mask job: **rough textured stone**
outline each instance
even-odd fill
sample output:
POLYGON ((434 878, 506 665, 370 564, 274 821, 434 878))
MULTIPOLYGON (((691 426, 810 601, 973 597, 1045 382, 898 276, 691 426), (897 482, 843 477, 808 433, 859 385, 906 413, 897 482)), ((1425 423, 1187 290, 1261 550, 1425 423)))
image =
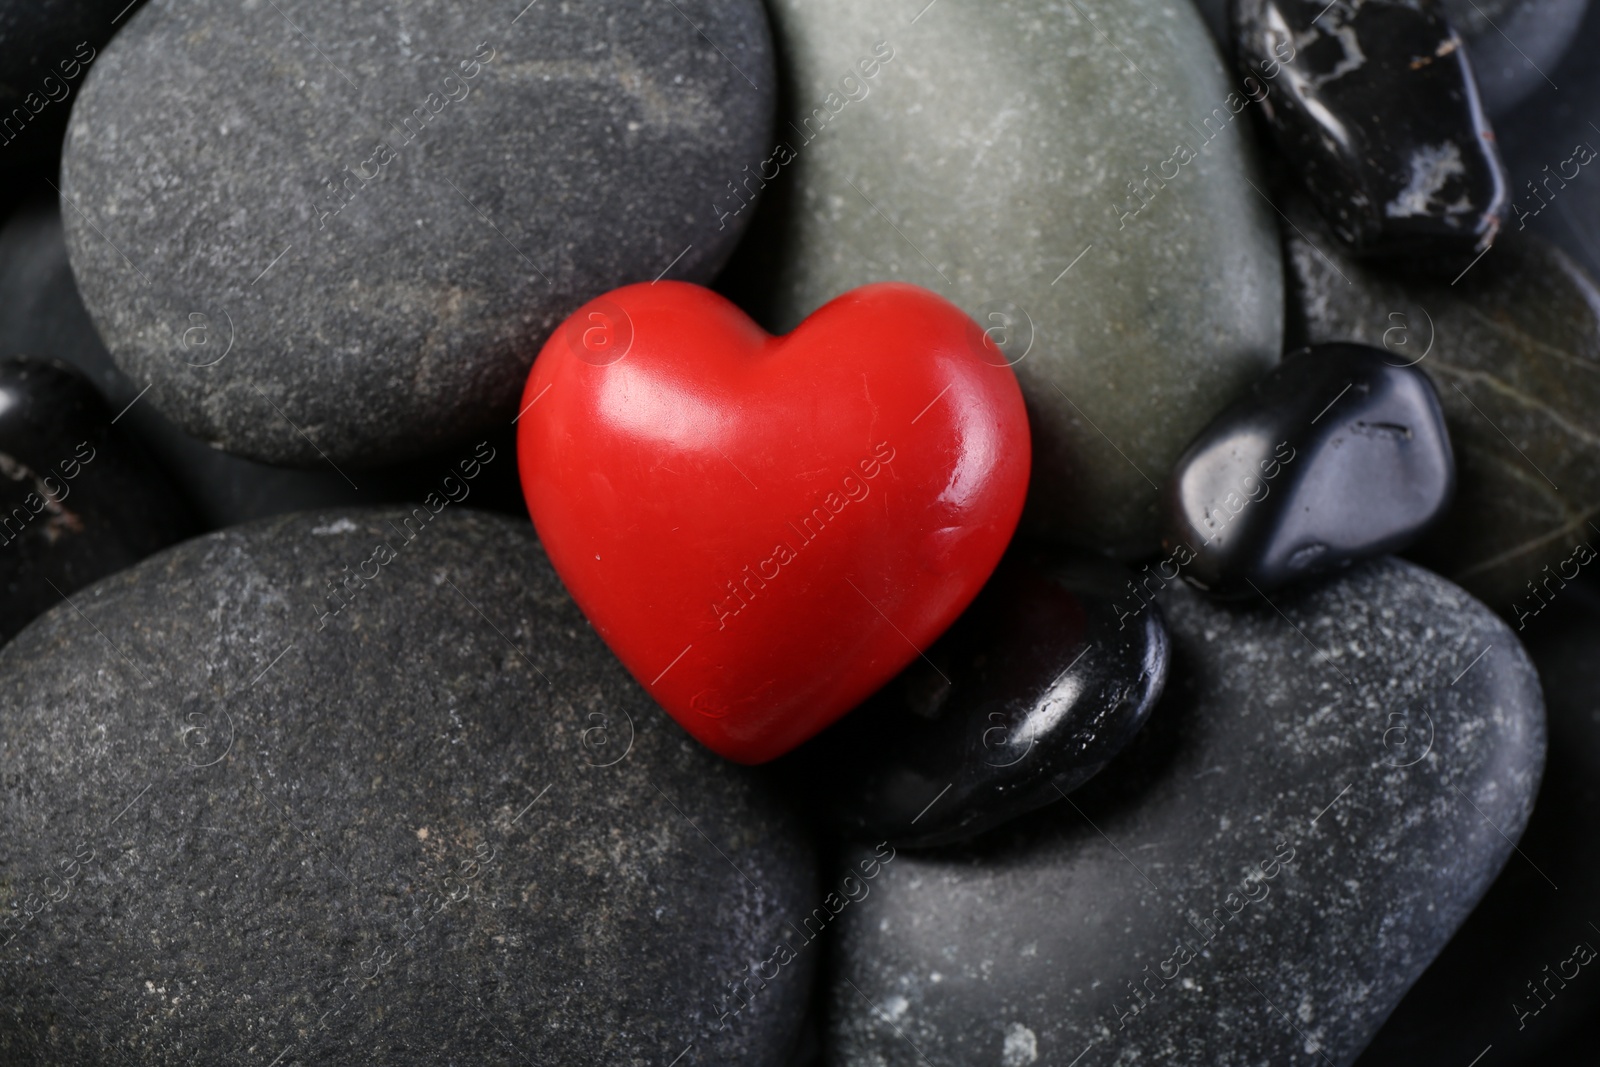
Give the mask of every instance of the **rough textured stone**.
POLYGON ((730 251, 741 226, 720 224, 707 195, 760 155, 770 128, 775 79, 766 20, 757 0, 528 5, 430 0, 397 8, 386 0, 320 5, 304 0, 157 0, 139 10, 96 62, 70 124, 61 180, 73 268, 107 348, 132 379, 153 384, 149 400, 191 434, 257 460, 288 464, 376 464, 419 454, 509 422, 532 359, 550 328, 596 292, 661 275, 707 281, 730 251), (227 359, 187 347, 198 317, 234 342, 227 359))
POLYGON ((1507 206, 1506 179, 1461 38, 1430 0, 1237 0, 1234 7, 1238 64, 1247 74, 1282 75, 1283 92, 1266 95, 1260 106, 1275 140, 1339 238, 1363 254, 1440 259, 1453 274, 1494 241, 1507 206))
POLYGON ((1119 4, 1001 0, 980 5, 903 0, 868 5, 846 0, 778 0, 771 9, 790 77, 787 118, 760 174, 769 180, 770 211, 746 244, 738 293, 769 328, 786 331, 831 297, 867 282, 896 279, 922 284, 957 302, 998 340, 1022 381, 1034 434, 1033 489, 1026 526, 1060 539, 1135 555, 1157 542, 1157 483, 1186 443, 1223 404, 1275 361, 1280 351, 1280 263, 1270 235, 1272 210, 1257 191, 1246 100, 1222 64, 1189 0, 1132 0, 1119 4))
POLYGON ((867 899, 846 912, 831 984, 833 1063, 887 1065, 1133 1063, 1348 1065, 1498 873, 1532 806, 1545 747, 1541 698, 1533 667, 1505 625, 1461 590, 1408 563, 1386 558, 1361 565, 1331 583, 1248 609, 1221 607, 1176 584, 1161 599, 1174 647, 1169 685, 1146 730, 1085 789, 986 838, 982 847, 895 859, 867 899))
POLYGON ((1458 281, 1368 270, 1345 256, 1304 205, 1289 205, 1294 226, 1285 230, 1290 284, 1290 333, 1295 343, 1354 341, 1387 347, 1398 362, 1413 363, 1433 380, 1444 410, 1457 464, 1457 497, 1443 521, 1410 554, 1473 592, 1509 618, 1536 582, 1594 533, 1587 523, 1600 512, 1600 436, 1594 429, 1593 413, 1600 409, 1600 292, 1566 256, 1538 239, 1508 233, 1458 281))
POLYGON ((1588 7, 1588 0, 1439 0, 1447 18, 1464 39, 1483 104, 1491 118, 1502 117, 1533 92, 1552 84, 1545 79, 1553 74, 1571 44, 1588 7))
POLYGON ((318 512, 278 518, 193 540, 102 583, 37 621, 0 653, 0 827, 0 1061, 9 1065, 218 1063, 244 1057, 281 1067, 348 1064, 668 1063, 694 1042, 693 1063, 783 1064, 798 1025, 815 948, 783 967, 763 990, 747 973, 819 895, 806 837, 751 774, 709 755, 665 718, 583 623, 525 523, 449 507, 424 522, 399 509, 318 512), (729 983, 744 978, 754 996, 719 1029, 729 983), (329 588, 344 578, 341 611, 329 588))
POLYGON ((788 761, 796 783, 849 837, 910 847, 963 841, 1028 811, 1053 803, 1094 776, 1143 727, 1166 681, 1169 645, 1159 612, 1134 595, 1132 575, 1122 567, 1088 554, 1022 550, 1005 560, 977 599, 946 634, 877 695, 795 753, 788 761))
POLYGON ((187 504, 169 478, 129 436, 112 423, 114 414, 84 376, 61 362, 30 359, 0 360, 0 589, 4 595, 4 611, 0 615, 0 642, 10 638, 35 616, 92 581, 133 564, 192 532, 193 520, 187 504))
POLYGON ((1180 459, 1167 486, 1164 549, 1189 581, 1217 595, 1250 597, 1378 555, 1400 551, 1442 514, 1455 488, 1454 460, 1436 392, 1426 376, 1382 349, 1352 344, 1328 344, 1295 351, 1225 410, 1195 440, 1180 459))
POLYGON ((1409 1067, 1419 1063, 1468 1064, 1492 1044, 1494 1064, 1588 1063, 1600 1036, 1600 976, 1596 962, 1566 964, 1580 942, 1600 951, 1600 919, 1593 906, 1600 893, 1600 866, 1593 847, 1600 834, 1600 636, 1600 587, 1592 581, 1565 589, 1522 635, 1539 672, 1548 713, 1549 753, 1538 801, 1512 860, 1450 944, 1407 995, 1359 1061, 1360 1067, 1409 1067))
MULTIPOLYGON (((187 435, 151 405, 139 386, 118 369, 100 340, 80 298, 70 270, 58 207, 54 198, 28 201, 0 228, 0 357, 41 354, 68 362, 88 375, 118 415, 118 424, 152 452, 182 488, 206 528, 217 528, 275 514, 321 506, 375 504, 415 499, 436 487, 454 461, 471 452, 470 448, 375 470, 344 473, 324 463, 314 470, 298 470, 253 462, 213 448, 187 435)), ((472 505, 526 515, 513 460, 486 468, 487 476, 472 487, 472 505)), ((514 457, 510 428, 490 435, 501 456, 514 457)), ((194 334, 195 349, 226 342, 225 333, 194 334)))

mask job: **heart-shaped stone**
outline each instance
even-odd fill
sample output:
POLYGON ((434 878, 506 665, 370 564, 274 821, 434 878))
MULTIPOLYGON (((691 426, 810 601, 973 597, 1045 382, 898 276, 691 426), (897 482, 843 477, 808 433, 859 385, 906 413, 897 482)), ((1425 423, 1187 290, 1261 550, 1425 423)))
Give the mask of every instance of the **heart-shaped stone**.
POLYGON ((902 284, 871 285, 837 298, 784 338, 771 338, 728 300, 694 285, 665 282, 621 288, 584 306, 556 331, 534 364, 519 416, 519 461, 528 507, 552 562, 592 624, 637 679, 693 736, 724 756, 751 764, 774 758, 816 733, 888 681, 947 627, 975 596, 1003 553, 1019 517, 1031 467, 1028 424, 1017 381, 996 344, 955 306, 928 291, 902 284))

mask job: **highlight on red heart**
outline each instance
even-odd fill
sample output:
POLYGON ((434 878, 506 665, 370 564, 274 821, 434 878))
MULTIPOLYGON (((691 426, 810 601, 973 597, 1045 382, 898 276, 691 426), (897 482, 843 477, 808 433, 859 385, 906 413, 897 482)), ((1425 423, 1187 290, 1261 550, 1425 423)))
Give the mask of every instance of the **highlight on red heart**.
POLYGON ((692 736, 727 758, 754 764, 777 757, 820 731, 893 677, 947 628, 978 592, 998 562, 1020 518, 1031 462, 1028 423, 1018 382, 991 334, 935 293, 905 284, 873 284, 839 296, 784 337, 771 337, 731 302, 701 286, 665 281, 616 289, 579 309, 548 339, 530 374, 517 420, 519 469, 528 507, 547 554, 591 624, 640 683, 692 736))

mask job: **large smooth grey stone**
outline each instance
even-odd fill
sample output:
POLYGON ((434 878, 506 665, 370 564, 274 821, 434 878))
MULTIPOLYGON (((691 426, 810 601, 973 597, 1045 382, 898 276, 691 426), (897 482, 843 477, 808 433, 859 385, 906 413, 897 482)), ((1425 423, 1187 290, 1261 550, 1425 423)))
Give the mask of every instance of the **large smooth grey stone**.
POLYGON ((191 434, 253 459, 290 465, 375 464, 414 456, 510 422, 533 357, 554 325, 597 292, 662 275, 706 282, 731 250, 741 225, 721 226, 707 195, 765 150, 776 90, 768 28, 758 0, 551 3, 425 0, 398 7, 386 0, 317 4, 304 0, 154 0, 135 14, 95 63, 70 124, 61 180, 71 260, 87 305, 115 360, 161 410, 191 434), (233 343, 225 360, 186 346, 196 315, 233 343))
MULTIPOLYGON (((272 515, 316 507, 369 505, 420 499, 475 453, 477 441, 436 455, 376 470, 345 471, 323 462, 309 470, 260 464, 207 445, 183 432, 149 403, 148 395, 112 361, 82 303, 69 266, 58 206, 53 199, 28 201, 0 227, 0 359, 22 354, 64 360, 86 373, 109 402, 119 427, 127 429, 157 456, 191 501, 205 528, 218 528, 272 515)), ((488 437, 495 457, 469 489, 473 505, 526 515, 515 471, 514 446, 509 426, 488 437)), ((209 345, 225 344, 226 334, 191 335, 209 345)))
POLYGON ((847 911, 831 979, 833 1060, 837 1067, 1066 1064, 1349 1065, 1506 863, 1538 789, 1545 742, 1542 701, 1533 666, 1504 623, 1460 589, 1409 563, 1383 558, 1318 588, 1243 608, 1221 607, 1178 583, 1159 596, 1174 646, 1169 687, 1143 735, 1084 790, 967 850, 897 857, 867 898, 847 911))
POLYGON ((807 836, 750 771, 714 757, 665 717, 602 644, 565 593, 527 524, 445 505, 437 516, 420 520, 402 509, 328 510, 273 519, 192 540, 98 584, 33 623, 0 652, 0 1062, 12 1067, 254 1062, 277 1067, 382 1064, 669 1063, 694 1043, 693 1063, 782 1065, 799 1025, 817 947, 760 981, 748 976, 819 897, 807 836), (719 1025, 730 983, 748 979, 749 1006, 719 1025), (344 585, 345 607, 330 617, 329 583, 344 585), (367 564, 381 542, 398 554, 386 564, 367 564))
POLYGON ((1135 0, 1066 5, 1030 0, 858 3, 848 0, 775 0, 773 21, 788 68, 790 112, 776 134, 797 156, 776 177, 770 218, 757 230, 768 259, 750 272, 773 272, 756 302, 769 325, 786 331, 828 299, 868 282, 895 278, 923 285, 952 299, 999 339, 1023 386, 1034 434, 1034 472, 1026 527, 1056 538, 1130 555, 1156 547, 1158 488, 1190 437, 1279 357, 1282 307, 1280 256, 1252 156, 1249 104, 1226 69, 1190 0, 1135 0), (1127 184, 1160 172, 1172 174, 1142 209, 1127 184), (881 40, 894 56, 867 79, 861 69, 881 40), (1180 140, 1202 154, 1187 164, 1171 163, 1180 140), (1210 116, 1214 132, 1208 145, 1194 128, 1210 116))

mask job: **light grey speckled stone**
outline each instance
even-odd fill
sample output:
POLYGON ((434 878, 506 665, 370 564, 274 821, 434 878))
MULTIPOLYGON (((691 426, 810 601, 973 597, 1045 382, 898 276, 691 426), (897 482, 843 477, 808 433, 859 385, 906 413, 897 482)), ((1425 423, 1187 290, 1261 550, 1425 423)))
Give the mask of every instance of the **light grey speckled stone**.
POLYGON ((529 365, 552 326, 599 291, 661 275, 706 282, 731 250, 741 227, 720 225, 707 195, 758 154, 769 133, 775 88, 769 32, 758 0, 505 4, 479 0, 359 0, 331 5, 302 0, 156 0, 140 10, 97 60, 73 112, 61 177, 73 269, 106 346, 132 379, 153 384, 148 399, 191 434, 256 460, 293 465, 392 462, 511 421, 529 365), (225 360, 187 345, 195 315, 233 343, 225 360))
POLYGON ((1349 1064, 1492 881, 1529 815, 1541 773, 1545 736, 1539 684, 1527 656, 1501 621, 1457 587, 1409 563, 1385 559, 1362 565, 1333 583, 1248 608, 1221 607, 1178 585, 1159 596, 1174 646, 1170 684, 1145 733, 1086 789, 967 850, 896 858, 867 898, 847 911, 831 992, 833 1064, 866 1065, 1193 1064, 1211 1066, 1349 1064))
POLYGON ((404 540, 405 510, 322 511, 272 519, 190 541, 86 590, 37 621, 0 652, 0 1059, 8 1067, 255 1062, 283 1067, 358 1064, 666 1064, 694 1042, 694 1064, 782 1064, 798 1029, 816 948, 803 952, 720 1027, 726 986, 757 964, 818 895, 807 837, 750 772, 714 757, 667 719, 587 627, 524 523, 447 506, 404 540), (319 623, 329 580, 348 574, 374 578, 350 581, 345 608, 319 623), (369 563, 379 542, 398 553, 386 564, 369 563))
POLYGON ((1281 336, 1281 272, 1268 203, 1254 190, 1249 105, 1221 60, 1190 0, 1062 3, 1033 0, 927 4, 926 0, 775 0, 773 21, 790 73, 789 115, 776 134, 796 155, 778 174, 771 220, 758 227, 775 271, 762 303, 769 324, 784 330, 839 293, 878 279, 910 280, 951 298, 1002 342, 1023 386, 1034 434, 1034 475, 1026 526, 1059 539, 1129 554, 1155 548, 1158 486, 1186 443, 1223 405, 1278 359, 1281 336), (893 55, 868 79, 861 72, 880 40, 893 55), (1181 163, 1180 143, 1199 156, 1181 163))

